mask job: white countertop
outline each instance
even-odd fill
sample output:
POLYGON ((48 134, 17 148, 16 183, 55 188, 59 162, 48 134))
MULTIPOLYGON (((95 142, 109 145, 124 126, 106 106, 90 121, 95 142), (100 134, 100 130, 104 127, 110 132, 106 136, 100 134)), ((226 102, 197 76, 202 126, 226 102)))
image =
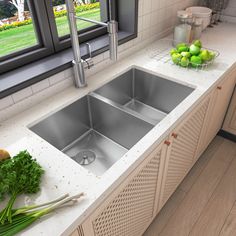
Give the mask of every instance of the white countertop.
MULTIPOLYGON (((220 54, 215 63, 205 70, 200 70, 186 69, 149 58, 150 48, 160 48, 160 42, 157 42, 146 48, 120 61, 95 75, 88 78, 88 87, 79 90, 71 87, 61 93, 54 96, 10 119, 0 123, 1 147, 8 149, 13 156, 21 150, 27 149, 38 161, 46 171, 43 177, 42 189, 37 195, 29 196, 21 196, 17 201, 18 206, 24 203, 34 202, 37 203, 51 200, 60 196, 66 193, 75 194, 85 191, 86 195, 77 205, 58 210, 48 217, 44 218, 25 231, 19 234, 24 236, 51 235, 69 235, 102 201, 127 176, 164 137, 187 115, 214 86, 221 79, 223 74, 234 66, 236 59, 236 24, 223 23, 213 28, 209 28, 203 33, 202 40, 204 46, 210 48, 218 50, 220 54), (150 71, 155 74, 160 75, 188 86, 196 88, 193 93, 189 96, 159 123, 129 151, 107 171, 100 177, 90 173, 67 156, 58 150, 28 129, 27 126, 47 115, 56 111, 69 104, 97 88, 118 75, 132 66, 138 67, 144 70, 150 71)), ((0 209, 4 206, 4 202, 0 204, 0 209)))

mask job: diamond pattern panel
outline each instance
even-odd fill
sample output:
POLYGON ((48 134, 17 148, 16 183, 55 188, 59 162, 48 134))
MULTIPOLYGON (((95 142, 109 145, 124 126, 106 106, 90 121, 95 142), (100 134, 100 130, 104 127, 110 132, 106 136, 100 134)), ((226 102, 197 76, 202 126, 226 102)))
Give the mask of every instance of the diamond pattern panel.
POLYGON ((140 172, 135 175, 123 189, 100 213, 93 222, 94 230, 96 236, 137 236, 141 235, 148 225, 153 215, 153 210, 157 183, 159 166, 160 162, 161 151, 158 151, 144 167, 140 172))

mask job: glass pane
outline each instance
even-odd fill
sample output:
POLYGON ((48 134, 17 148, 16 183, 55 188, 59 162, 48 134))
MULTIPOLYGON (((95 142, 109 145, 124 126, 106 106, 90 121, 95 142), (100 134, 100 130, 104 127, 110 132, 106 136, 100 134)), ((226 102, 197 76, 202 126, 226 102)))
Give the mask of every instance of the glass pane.
POLYGON ((30 12, 26 0, 20 0, 18 1, 0 1, 0 57, 4 56, 9 54, 38 44, 38 42, 34 28, 30 12))
MULTIPOLYGON (((100 6, 100 2, 95 0, 77 0, 75 4, 75 7, 77 15, 87 18, 96 20, 101 21, 100 6)), ((70 33, 69 28, 66 9, 65 0, 53 0, 53 8, 56 24, 59 37, 66 35, 70 33)), ((77 20, 77 24, 78 30, 81 30, 89 27, 95 25, 93 24, 88 22, 80 21, 82 20, 77 20)))

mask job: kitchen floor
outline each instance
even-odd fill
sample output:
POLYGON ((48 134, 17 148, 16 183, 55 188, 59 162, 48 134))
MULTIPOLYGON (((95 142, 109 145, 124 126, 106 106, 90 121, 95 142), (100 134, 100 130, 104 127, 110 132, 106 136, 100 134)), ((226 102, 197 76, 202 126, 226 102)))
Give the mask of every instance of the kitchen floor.
POLYGON ((144 234, 143 236, 201 236, 236 236, 236 143, 232 142, 221 137, 217 136, 192 169, 172 196, 144 234))

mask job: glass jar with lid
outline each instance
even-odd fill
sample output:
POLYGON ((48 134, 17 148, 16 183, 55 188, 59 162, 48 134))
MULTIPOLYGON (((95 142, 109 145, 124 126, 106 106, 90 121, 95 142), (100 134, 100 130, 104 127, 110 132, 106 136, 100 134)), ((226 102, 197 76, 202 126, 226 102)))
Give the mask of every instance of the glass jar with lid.
POLYGON ((178 22, 174 30, 174 46, 175 46, 179 43, 190 43, 191 39, 191 34, 193 18, 191 13, 188 12, 183 10, 184 11, 179 11, 177 12, 178 22))

